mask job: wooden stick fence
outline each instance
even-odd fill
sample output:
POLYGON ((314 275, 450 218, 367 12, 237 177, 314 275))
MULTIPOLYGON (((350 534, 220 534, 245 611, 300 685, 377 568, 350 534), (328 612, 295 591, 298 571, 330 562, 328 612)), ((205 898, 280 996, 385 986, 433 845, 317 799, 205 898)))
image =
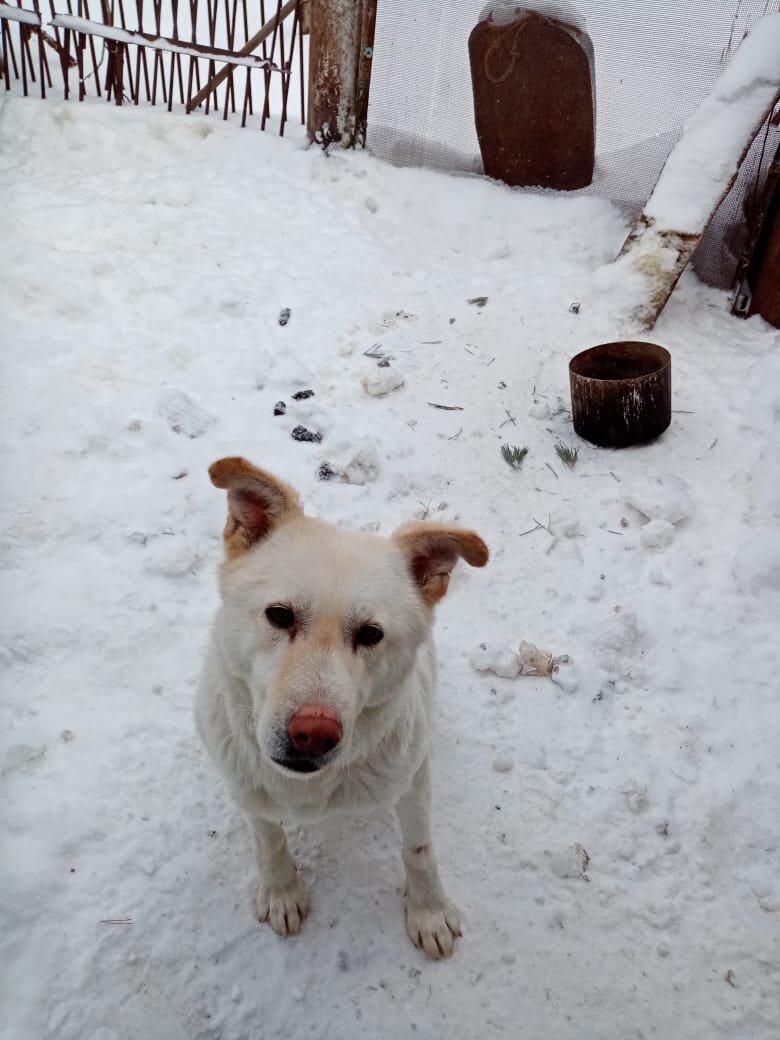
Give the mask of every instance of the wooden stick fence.
POLYGON ((292 103, 297 103, 296 115, 305 123, 304 0, 91 0, 69 0, 49 0, 46 14, 37 0, 27 7, 0 0, 0 80, 8 91, 20 89, 24 96, 37 92, 44 99, 48 90, 61 89, 64 99, 100 97, 118 104, 182 106, 184 110, 220 113, 224 119, 240 114, 242 127, 257 113, 261 129, 267 129, 270 119, 278 120, 278 131, 283 134, 292 103))

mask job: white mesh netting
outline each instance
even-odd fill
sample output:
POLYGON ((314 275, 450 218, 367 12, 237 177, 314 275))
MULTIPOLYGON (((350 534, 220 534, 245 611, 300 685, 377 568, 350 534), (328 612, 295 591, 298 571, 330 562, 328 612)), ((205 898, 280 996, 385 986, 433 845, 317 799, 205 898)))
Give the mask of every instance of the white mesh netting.
MULTIPOLYGON (((778 3, 762 0, 577 0, 567 5, 583 18, 595 49, 597 121, 597 168, 593 184, 587 190, 621 203, 633 217, 640 211, 686 120, 705 97, 748 28, 763 14, 778 10, 778 3)), ((474 122, 467 39, 485 6, 485 0, 379 0, 369 111, 369 149, 389 162, 471 173, 482 172, 474 122)), ((696 257, 696 269, 708 282, 726 287, 732 284, 745 229, 743 207, 751 201, 776 150, 780 133, 774 126, 759 135, 737 183, 711 225, 696 257)), ((521 0, 499 0, 515 8, 521 0)))

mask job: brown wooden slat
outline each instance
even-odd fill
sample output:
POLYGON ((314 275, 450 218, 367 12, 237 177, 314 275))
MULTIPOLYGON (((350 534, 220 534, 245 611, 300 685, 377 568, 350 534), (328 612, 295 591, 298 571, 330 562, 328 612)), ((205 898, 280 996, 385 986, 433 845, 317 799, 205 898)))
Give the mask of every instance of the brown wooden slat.
MULTIPOLYGON (((90 76, 94 81, 96 96, 101 97, 101 89, 99 71, 99 63, 97 59, 94 36, 89 35, 89 44, 91 61, 93 70, 90 76)), ((88 0, 84 0, 84 8, 86 17, 90 19, 89 5, 88 0)))
MULTIPOLYGON (((247 56, 269 37, 274 33, 280 20, 285 18, 295 10, 299 0, 288 0, 277 12, 236 54, 242 56, 247 56)), ((191 111, 203 102, 210 92, 227 78, 230 66, 226 66, 213 76, 195 96, 188 102, 187 110, 191 111)), ((264 59, 260 58, 258 63, 261 67, 264 59)), ((271 75, 267 68, 264 74, 271 75)))
MULTIPOLYGON (((37 35, 39 68, 40 91, 42 100, 46 98, 45 74, 45 70, 48 71, 45 62, 46 57, 43 34, 40 30, 37 35)), ((35 0, 35 10, 40 19, 40 13, 38 7, 38 0, 35 0)))
POLYGON ((7 22, 3 20, 0 24, 0 31, 2 39, 2 62, 4 78, 7 92, 11 90, 10 74, 11 64, 10 58, 12 57, 10 33, 7 22))

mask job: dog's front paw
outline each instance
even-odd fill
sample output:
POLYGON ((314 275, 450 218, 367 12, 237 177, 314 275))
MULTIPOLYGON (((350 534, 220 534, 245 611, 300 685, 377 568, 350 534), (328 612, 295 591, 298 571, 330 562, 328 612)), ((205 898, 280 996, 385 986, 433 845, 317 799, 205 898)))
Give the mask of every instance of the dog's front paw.
POLYGON ((406 919, 408 933, 413 943, 433 959, 448 957, 453 953, 456 939, 461 936, 459 916, 455 906, 447 901, 437 907, 412 907, 407 904, 406 919))
POLYGON ((267 922, 279 936, 285 936, 297 934, 309 910, 308 896, 304 884, 296 874, 294 882, 286 888, 270 888, 261 883, 257 893, 256 902, 257 915, 260 922, 267 922))

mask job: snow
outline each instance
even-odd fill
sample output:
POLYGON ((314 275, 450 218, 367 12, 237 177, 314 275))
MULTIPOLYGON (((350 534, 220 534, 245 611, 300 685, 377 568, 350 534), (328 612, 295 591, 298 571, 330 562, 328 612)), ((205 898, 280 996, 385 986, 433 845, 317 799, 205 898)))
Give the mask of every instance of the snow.
POLYGON ((556 2, 552 0, 525 0, 521 4, 515 0, 491 0, 482 10, 477 21, 490 21, 496 25, 510 24, 520 15, 528 11, 534 11, 548 18, 565 23, 584 32, 586 28, 586 22, 574 4, 563 0, 556 2))
POLYGON ((511 191, 484 181, 390 168, 364 154, 330 154, 196 117, 13 98, 0 100, 2 427, 1 859, 0 1010, 4 1040, 189 1040, 416 1036, 712 1040, 774 1040, 780 1009, 778 846, 778 498, 777 422, 780 334, 760 321, 731 318, 727 298, 685 275, 653 333, 674 357, 673 424, 658 442, 613 453, 576 441, 568 411, 568 359, 582 348, 613 339, 626 285, 603 265, 625 238, 624 218, 606 201, 511 191), (346 526, 384 531, 422 515, 475 527, 492 548, 489 567, 457 570, 437 615, 440 679, 434 775, 438 856, 448 890, 461 909, 465 933, 451 962, 430 964, 404 933, 397 829, 391 813, 329 821, 291 833, 314 909, 300 937, 285 943, 252 919, 254 874, 245 826, 193 733, 192 698, 213 611, 225 505, 205 473, 214 458, 240 451, 298 488, 310 511, 346 526), (521 638, 576 660, 579 686, 569 694, 545 677, 502 678, 474 671, 468 653, 480 641, 517 647, 521 638), (641 544, 647 518, 626 505, 626 489, 655 492, 657 474, 684 480, 693 506, 674 523, 674 539, 662 550, 641 544), (402 390, 374 399, 360 386, 376 343, 407 377, 402 390), (323 460, 345 467, 369 440, 376 451, 375 477, 363 484, 318 479, 323 460), (502 442, 529 446, 520 472, 501 459, 502 442), (581 447, 573 470, 559 464, 558 440, 581 447), (322 443, 295 442, 290 434, 299 424, 323 432, 322 443))
POLYGON ((682 137, 669 156, 656 186, 644 209, 645 216, 653 222, 657 231, 673 231, 684 234, 699 234, 717 207, 750 142, 780 93, 780 13, 767 15, 757 21, 730 61, 708 97, 684 127, 682 137))
POLYGON ((769 594, 770 600, 775 601, 780 594, 780 529, 776 528, 757 532, 744 541, 737 551, 734 563, 734 572, 739 588, 747 595, 760 596, 765 593, 769 594))
POLYGON ((614 273, 605 274, 605 285, 619 283, 628 290, 624 295, 624 318, 617 321, 619 333, 625 338, 652 329, 709 223, 737 177, 741 163, 780 96, 780 13, 759 18, 702 104, 683 129, 682 136, 669 155, 649 199, 613 265, 614 273))
POLYGON ((554 874, 563 879, 570 878, 578 878, 589 880, 586 873, 589 862, 589 856, 587 852, 578 842, 571 846, 554 854, 550 861, 550 867, 554 874))
POLYGON ((627 505, 635 509, 648 520, 661 520, 674 524, 686 519, 691 515, 694 509, 693 498, 689 483, 682 476, 672 473, 656 473, 646 471, 641 480, 634 481, 627 489, 624 496, 627 505))
POLYGON ((364 389, 368 395, 377 397, 386 395, 404 386, 404 377, 397 369, 387 368, 375 368, 363 375, 361 382, 364 389))
POLYGON ((483 642, 477 645, 470 654, 470 662, 477 671, 489 671, 501 677, 510 678, 516 677, 520 671, 520 664, 517 653, 509 647, 501 644, 483 642))
POLYGON ((499 756, 493 761, 492 766, 495 771, 499 773, 510 773, 514 766, 513 760, 508 756, 499 756))
POLYGON ((22 8, 15 8, 5 4, 0 4, 0 20, 4 19, 34 26, 40 26, 42 22, 41 16, 34 11, 27 10, 22 8))
POLYGON ((253 54, 242 55, 204 46, 198 48, 147 33, 127 30, 67 14, 56 14, 48 24, 55 27, 135 46, 140 44, 147 48, 187 56, 196 59, 209 59, 226 64, 280 71, 279 67, 270 61, 253 54))
POLYGON ((329 462, 325 463, 333 473, 348 483, 361 486, 377 479, 380 469, 379 453, 375 444, 371 439, 367 438, 357 445, 346 440, 342 448, 337 447, 329 462), (345 462, 333 464, 333 458, 337 459, 345 452, 345 462))
POLYGON ((216 417, 203 408, 187 393, 180 391, 173 391, 163 396, 160 406, 160 414, 166 421, 173 432, 182 434, 193 439, 203 435, 210 426, 216 421, 216 417))
POLYGON ((758 425, 762 426, 767 423, 771 424, 780 420, 780 353, 774 352, 759 359, 752 365, 748 375, 748 383, 747 390, 753 403, 753 410, 758 425))
POLYGON ((579 675, 574 662, 570 659, 568 655, 563 655, 554 660, 550 677, 552 681, 567 693, 574 693, 577 689, 579 685, 579 675))
POLYGON ((666 549, 674 540, 675 529, 672 523, 663 519, 653 519, 643 526, 640 532, 640 542, 644 548, 653 549, 666 549))

